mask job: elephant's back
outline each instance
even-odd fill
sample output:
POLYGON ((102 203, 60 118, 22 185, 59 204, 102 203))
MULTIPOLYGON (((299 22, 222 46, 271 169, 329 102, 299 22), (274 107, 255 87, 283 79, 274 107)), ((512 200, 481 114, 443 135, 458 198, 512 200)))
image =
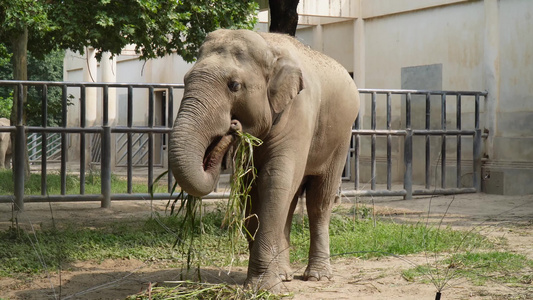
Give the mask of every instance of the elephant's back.
POLYGON ((6 118, 0 118, 0 126, 10 126, 10 120, 6 118))

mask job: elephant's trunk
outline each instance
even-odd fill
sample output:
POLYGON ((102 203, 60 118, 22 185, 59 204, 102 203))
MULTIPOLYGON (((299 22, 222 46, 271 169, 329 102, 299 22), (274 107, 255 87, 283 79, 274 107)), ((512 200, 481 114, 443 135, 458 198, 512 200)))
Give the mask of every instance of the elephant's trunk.
POLYGON ((209 119, 209 114, 199 114, 196 108, 192 109, 185 106, 181 108, 169 138, 169 161, 171 169, 176 180, 180 187, 186 192, 194 196, 201 197, 206 195, 213 191, 216 186, 224 159, 236 140, 236 132, 242 130, 240 122, 236 120, 230 120, 230 118, 218 120, 209 119))

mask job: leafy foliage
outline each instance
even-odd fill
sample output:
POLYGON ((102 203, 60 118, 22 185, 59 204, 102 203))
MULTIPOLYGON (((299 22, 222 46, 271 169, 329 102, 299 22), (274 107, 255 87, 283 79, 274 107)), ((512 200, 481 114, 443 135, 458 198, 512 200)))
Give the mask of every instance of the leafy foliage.
MULTIPOLYGON (((9 92, 7 96, 4 96, 0 95, 0 118, 5 118, 9 119, 10 116, 13 103, 12 92, 9 92)), ((0 92, 1 94, 1 89, 0 92)))
POLYGON ((176 1, 140 0, 91 0, 87 1, 69 0, 36 1, 32 0, 5 0, 0 3, 0 26, 0 41, 8 41, 27 26, 29 33, 28 50, 37 57, 41 58, 55 49, 69 49, 83 53, 86 46, 93 46, 97 51, 96 58, 100 59, 103 52, 108 51, 114 54, 119 54, 125 45, 134 44, 142 59, 159 57, 175 52, 189 62, 195 59, 199 46, 204 39, 207 33, 218 28, 253 28, 256 18, 257 3, 253 1, 237 0, 198 0, 176 1))
MULTIPOLYGON (((61 81, 63 76, 63 63, 64 51, 53 51, 41 58, 38 58, 31 54, 28 54, 28 80, 37 81, 61 81)), ((28 89, 27 102, 25 109, 27 115, 28 125, 36 126, 42 124, 42 87, 32 87, 28 89)), ((49 87, 47 93, 47 107, 48 113, 47 126, 61 125, 61 119, 62 105, 61 98, 62 92, 60 87, 49 87)), ((10 118, 11 110, 13 103, 13 88, 0 87, 0 117, 10 118)), ((8 62, 0 63, 0 79, 5 80, 13 79, 13 66, 8 62)), ((71 105, 69 97, 67 105, 71 105)))

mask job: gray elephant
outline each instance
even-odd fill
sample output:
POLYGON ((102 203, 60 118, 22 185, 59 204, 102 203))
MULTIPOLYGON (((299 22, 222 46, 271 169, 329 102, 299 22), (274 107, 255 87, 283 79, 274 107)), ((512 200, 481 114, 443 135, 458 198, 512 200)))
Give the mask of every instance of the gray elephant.
MULTIPOLYGON (((12 146, 11 142, 10 133, 8 132, 0 132, 0 169, 7 168, 5 169, 10 169, 11 164, 12 146)), ((8 119, 4 118, 0 118, 0 126, 10 126, 10 122, 8 119)))
POLYGON ((252 288, 279 291, 281 280, 292 280, 289 258, 290 232, 292 217, 299 197, 305 189, 310 228, 310 244, 308 265, 304 273, 304 280, 329 279, 332 275, 329 259, 329 225, 331 210, 338 188, 349 145, 352 125, 358 113, 359 105, 358 91, 347 71, 334 60, 303 45, 292 37, 278 34, 259 33, 245 30, 218 30, 209 34, 200 49, 198 61, 185 76, 184 95, 170 136, 169 161, 174 177, 183 190, 194 196, 204 196, 215 188, 225 157, 235 143, 235 132, 241 130, 262 139, 264 144, 254 150, 254 162, 259 174, 251 192, 252 201, 250 214, 257 214, 258 220, 250 217, 246 228, 257 235, 249 242, 250 255, 246 285, 252 288))

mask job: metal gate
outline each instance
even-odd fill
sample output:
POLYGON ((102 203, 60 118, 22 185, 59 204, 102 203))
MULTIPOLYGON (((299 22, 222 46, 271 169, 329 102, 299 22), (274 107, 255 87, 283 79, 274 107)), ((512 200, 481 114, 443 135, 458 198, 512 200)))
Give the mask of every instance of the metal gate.
MULTIPOLYGON (((54 133, 60 134, 60 163, 61 191, 59 195, 50 195, 47 191, 48 160, 46 155, 40 157, 41 195, 24 195, 24 168, 22 151, 13 151, 17 162, 14 166, 15 182, 14 195, 0 195, 0 203, 13 203, 16 209, 22 210, 25 202, 80 201, 101 201, 102 207, 109 207, 112 200, 169 199, 173 180, 170 171, 166 177, 168 193, 152 194, 155 161, 154 136, 161 135, 163 140, 167 140, 173 123, 174 109, 174 91, 183 89, 183 84, 85 83, 12 81, 0 81, 0 88, 12 89, 19 100, 16 126, 0 127, 0 131, 14 132, 16 137, 15 149, 27 147, 26 134, 36 134, 41 136, 41 147, 44 154, 48 148, 47 137, 54 133), (22 111, 23 87, 32 88, 39 87, 42 91, 42 126, 23 126, 22 111), (111 174, 115 163, 111 159, 114 146, 112 135, 122 135, 124 139, 120 144, 125 154, 127 189, 123 193, 111 192, 111 174), (134 157, 134 143, 139 133, 146 137, 145 145, 147 189, 145 193, 133 193, 132 184, 134 157), (58 88, 62 90, 62 125, 53 127, 47 125, 48 88, 58 88), (85 189, 85 178, 91 157, 98 154, 100 158, 101 189, 99 194, 86 194, 85 189), (87 119, 87 93, 89 89, 97 90, 98 98, 101 104, 101 113, 94 124, 89 125, 87 119), (125 115, 123 120, 112 123, 109 117, 109 89, 115 89, 121 100, 120 104, 125 115), (154 125, 155 89, 165 92, 164 125, 154 125), (67 173, 79 176, 80 186, 79 194, 66 195, 67 173), (142 124, 135 124, 133 111, 140 108, 147 112, 147 120, 142 124), (87 146, 91 135, 99 136, 99 149, 90 149, 96 153, 90 154, 87 146), (80 96, 70 108, 67 100, 72 92, 80 96), (67 124, 67 113, 76 113, 75 124, 67 124), (68 158, 68 153, 75 154, 76 158, 68 158)), ((354 182, 353 187, 341 191, 346 196, 402 196, 410 199, 413 195, 467 193, 479 191, 481 160, 481 132, 479 128, 479 106, 481 97, 487 97, 485 92, 385 90, 360 89, 364 103, 369 96, 369 124, 365 123, 365 110, 354 125, 352 146, 347 161, 347 178, 354 182), (426 151, 425 162, 425 184, 423 189, 413 189, 413 139, 424 138, 426 151), (430 183, 431 151, 431 139, 435 136, 441 138, 441 185, 432 188, 430 183), (446 180, 447 152, 447 141, 455 137, 457 184, 447 188, 446 180), (461 179, 463 175, 463 139, 468 139, 472 145, 471 157, 472 167, 472 186, 461 187, 461 179), (425 128, 416 128, 412 123, 412 109, 413 97, 425 96, 425 128), (463 128, 462 121, 464 114, 462 107, 463 98, 472 98, 474 124, 468 128, 463 128), (441 116, 439 128, 432 128, 431 123, 433 97, 440 97, 441 116), (369 147, 370 189, 361 185, 362 177, 360 170, 364 169, 365 147, 369 147), (386 161, 386 188, 378 188, 377 161, 386 161), (449 96, 455 99, 455 120, 453 129, 448 128, 447 109, 449 96), (398 181, 394 179, 393 165, 395 161, 402 174, 398 181), (393 182, 403 182, 402 189, 393 189, 393 182), (384 150, 377 146, 382 138, 386 141, 384 150), (404 115, 395 115, 399 104, 404 115), (384 102, 385 110, 377 109, 384 102), (381 119, 385 120, 384 125, 377 125, 381 119), (368 143, 364 142, 364 138, 369 138, 368 143)), ((204 198, 224 198, 228 196, 227 192, 210 194, 204 198)), ((125 160, 121 153, 120 161, 125 160)))

